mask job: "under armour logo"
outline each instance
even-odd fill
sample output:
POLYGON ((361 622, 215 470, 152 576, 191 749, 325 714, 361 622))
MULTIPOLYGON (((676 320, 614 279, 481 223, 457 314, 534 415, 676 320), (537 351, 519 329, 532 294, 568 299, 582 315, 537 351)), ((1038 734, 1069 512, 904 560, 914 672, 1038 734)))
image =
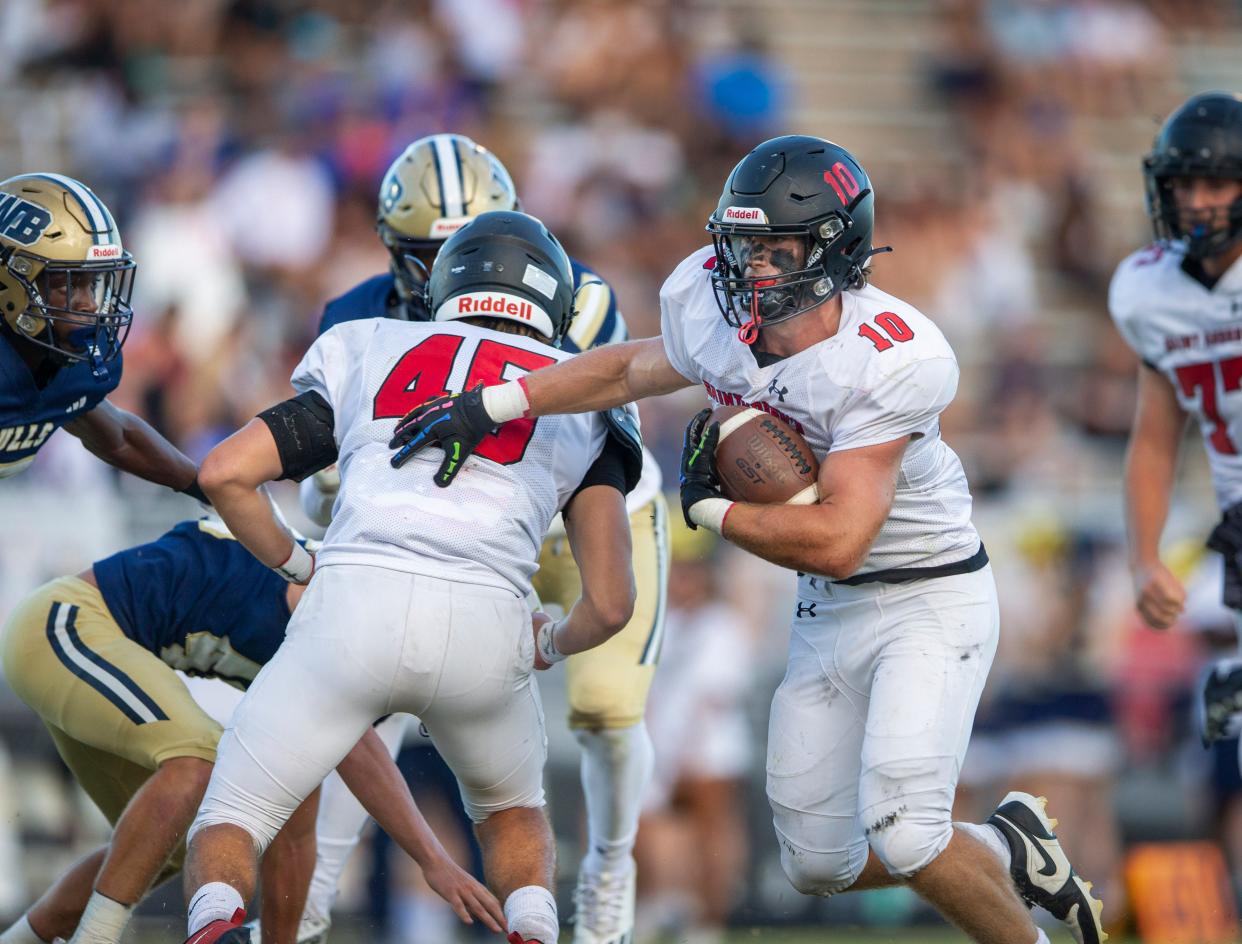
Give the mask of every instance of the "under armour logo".
POLYGON ((768 384, 768 391, 771 396, 777 397, 778 402, 785 403, 785 396, 788 392, 788 387, 778 387, 778 381, 774 379, 768 384))
POLYGON ((817 604, 813 602, 805 604, 798 601, 796 618, 801 618, 805 616, 813 617, 817 616, 815 610, 817 604))

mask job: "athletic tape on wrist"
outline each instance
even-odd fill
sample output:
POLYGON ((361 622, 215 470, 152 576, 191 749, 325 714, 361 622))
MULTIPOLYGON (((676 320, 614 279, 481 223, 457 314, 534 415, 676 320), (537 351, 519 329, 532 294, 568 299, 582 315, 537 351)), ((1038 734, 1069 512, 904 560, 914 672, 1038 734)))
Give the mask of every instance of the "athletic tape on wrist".
POLYGON ((294 541, 290 557, 282 564, 273 569, 287 581, 295 584, 304 585, 309 582, 314 570, 314 558, 300 543, 294 541))
POLYGON ((555 634, 564 622, 564 618, 556 621, 544 623, 539 628, 536 641, 540 656, 545 663, 554 664, 568 658, 556 647, 555 634))
POLYGON ((523 383, 521 379, 502 384, 485 387, 482 393, 482 404, 490 419, 498 424, 525 417, 531 406, 523 383))
POLYGON ((707 498, 694 503, 689 510, 689 518, 697 525, 702 527, 721 535, 725 518, 735 503, 723 498, 707 498))

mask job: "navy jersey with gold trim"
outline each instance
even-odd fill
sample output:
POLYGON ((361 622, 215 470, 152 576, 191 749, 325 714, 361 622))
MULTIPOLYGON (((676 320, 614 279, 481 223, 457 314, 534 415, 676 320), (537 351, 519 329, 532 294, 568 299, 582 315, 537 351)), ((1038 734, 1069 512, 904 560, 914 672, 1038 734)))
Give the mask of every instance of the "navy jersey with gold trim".
POLYGON ((77 362, 62 366, 46 361, 45 376, 36 376, 18 352, 5 327, 0 327, 0 478, 15 475, 26 467, 55 430, 81 415, 95 409, 119 384, 122 373, 122 360, 119 352, 103 377, 96 377, 89 362, 77 362))
POLYGON ((192 675, 216 676, 244 688, 272 657, 283 640, 291 614, 287 605, 285 580, 251 555, 218 520, 206 518, 182 522, 153 542, 125 550, 93 564, 94 575, 106 605, 125 635, 173 667, 192 675))
MULTIPOLYGON (((568 333, 560 346, 574 354, 596 346, 628 339, 628 329, 617 306, 615 295, 608 283, 585 264, 571 258, 576 294, 575 307, 577 312, 568 333)), ((322 334, 336 325, 344 322, 376 317, 403 317, 404 309, 397 302, 393 275, 386 273, 366 280, 326 304, 317 333, 322 334)), ((420 304, 419 317, 413 320, 429 320, 429 315, 420 304)))

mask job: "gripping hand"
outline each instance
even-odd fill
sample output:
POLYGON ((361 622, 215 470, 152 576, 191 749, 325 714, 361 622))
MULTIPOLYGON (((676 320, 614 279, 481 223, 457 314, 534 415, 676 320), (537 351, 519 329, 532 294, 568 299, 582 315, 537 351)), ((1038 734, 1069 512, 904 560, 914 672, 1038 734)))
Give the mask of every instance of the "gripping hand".
POLYGON ((433 445, 444 449, 445 457, 433 479, 437 486, 447 487, 479 444, 497 425, 489 416, 482 402, 482 383, 469 391, 435 398, 410 411, 398 424, 389 445, 395 452, 390 461, 393 467, 399 468, 415 453, 433 445))
POLYGON ((694 509, 697 504, 714 499, 720 503, 724 502, 716 466, 715 452, 719 437, 719 423, 709 423, 711 409, 704 409, 691 420, 686 429, 680 468, 680 493, 683 515, 689 528, 696 529, 701 523, 710 526, 694 509))

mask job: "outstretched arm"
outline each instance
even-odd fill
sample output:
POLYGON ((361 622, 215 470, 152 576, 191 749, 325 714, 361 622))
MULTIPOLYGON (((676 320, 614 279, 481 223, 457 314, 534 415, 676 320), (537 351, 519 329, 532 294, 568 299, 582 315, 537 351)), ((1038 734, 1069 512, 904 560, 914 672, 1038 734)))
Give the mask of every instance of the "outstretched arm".
POLYGON ((690 381, 675 370, 667 357, 662 340, 659 336, 596 348, 555 365, 533 372, 520 380, 496 387, 494 395, 485 390, 484 403, 490 417, 498 423, 526 415, 533 416, 600 411, 649 397, 670 393, 690 385, 690 381), (509 403, 520 386, 528 403, 522 413, 513 414, 515 406, 509 403))
POLYGON ((97 407, 65 424, 64 429, 81 440, 86 448, 101 459, 119 469, 139 477, 200 498, 195 481, 196 469, 194 462, 142 419, 103 400, 97 407))
POLYGON ((463 922, 470 925, 477 916, 492 932, 503 933, 506 921, 499 902, 485 887, 453 862, 421 814, 383 742, 372 727, 337 767, 338 772, 349 789, 380 826, 419 866, 432 889, 450 904, 463 922))
POLYGON ((511 382, 432 399, 410 411, 396 426, 390 445, 396 451, 391 461, 394 467, 400 467, 415 453, 432 445, 445 449, 445 459, 433 480, 440 487, 448 486, 477 446, 497 425, 525 417, 604 410, 650 396, 665 394, 689 386, 692 382, 675 370, 667 356, 660 336, 594 349, 511 382))

